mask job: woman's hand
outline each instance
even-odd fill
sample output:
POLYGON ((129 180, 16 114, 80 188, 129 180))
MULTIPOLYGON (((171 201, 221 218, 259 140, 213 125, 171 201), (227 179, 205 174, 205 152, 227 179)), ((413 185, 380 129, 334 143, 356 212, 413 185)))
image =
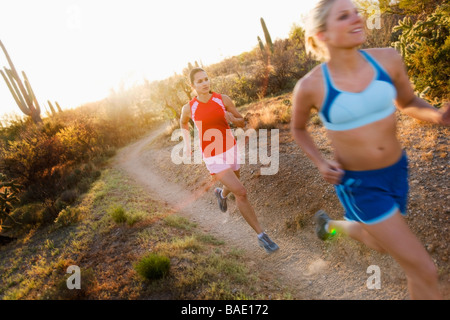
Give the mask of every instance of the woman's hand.
POLYGON ((330 160, 324 160, 321 165, 317 166, 324 180, 330 183, 335 185, 340 184, 342 178, 344 174, 344 170, 343 172, 341 165, 338 162, 330 160))
POLYGON ((232 113, 227 111, 225 113, 225 118, 227 121, 228 122, 229 122, 233 123, 236 119, 232 113))

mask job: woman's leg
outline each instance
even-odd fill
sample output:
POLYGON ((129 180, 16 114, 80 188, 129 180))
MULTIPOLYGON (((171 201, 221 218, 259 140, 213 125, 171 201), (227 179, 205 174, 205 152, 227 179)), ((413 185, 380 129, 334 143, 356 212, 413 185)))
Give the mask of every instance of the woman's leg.
POLYGON ((247 198, 247 194, 246 190, 239 179, 239 172, 234 172, 230 169, 226 170, 216 174, 216 178, 224 185, 224 196, 231 192, 235 195, 236 199, 236 203, 242 215, 247 222, 255 231, 258 234, 264 232, 259 223, 254 210, 247 198))
MULTIPOLYGON (((228 196, 229 193, 231 193, 230 189, 228 189, 224 184, 223 186, 223 190, 222 195, 224 198, 228 196)), ((238 179, 240 179, 240 170, 236 170, 238 171, 234 171, 235 174, 238 179)))
POLYGON ((356 240, 363 243, 369 247, 381 253, 386 253, 386 251, 371 234, 366 231, 363 227, 362 223, 343 220, 330 220, 328 226, 328 230, 335 230, 339 233, 343 233, 356 240))
POLYGON ((443 298, 439 291, 437 269, 428 253, 417 237, 412 233, 403 217, 398 211, 395 215, 384 221, 373 225, 360 224, 361 228, 370 235, 377 245, 386 250, 400 265, 406 273, 410 295, 412 299, 441 299, 443 298))

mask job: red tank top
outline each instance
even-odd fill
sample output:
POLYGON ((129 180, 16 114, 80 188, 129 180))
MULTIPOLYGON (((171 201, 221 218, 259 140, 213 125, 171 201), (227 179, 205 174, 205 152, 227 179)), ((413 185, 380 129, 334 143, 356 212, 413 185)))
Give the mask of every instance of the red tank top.
POLYGON ((200 145, 203 153, 203 157, 207 158, 221 154, 233 147, 236 143, 235 139, 232 133, 225 116, 226 109, 220 94, 213 92, 209 101, 205 103, 201 102, 195 97, 190 101, 191 117, 194 122, 199 134, 200 145))

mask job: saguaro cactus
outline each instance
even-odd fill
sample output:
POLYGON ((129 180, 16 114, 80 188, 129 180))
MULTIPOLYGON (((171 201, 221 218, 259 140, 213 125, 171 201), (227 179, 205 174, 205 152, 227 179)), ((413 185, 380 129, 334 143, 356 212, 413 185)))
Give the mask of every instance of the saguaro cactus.
POLYGON ((266 94, 269 82, 269 76, 271 68, 271 57, 274 53, 274 46, 269 32, 263 18, 260 18, 261 25, 263 30, 266 42, 266 45, 264 45, 260 37, 257 37, 260 49, 261 49, 263 59, 265 67, 264 74, 262 89, 260 94, 263 98, 266 94))
POLYGON ((265 47, 260 37, 259 36, 257 37, 261 52, 265 53, 263 52, 265 52, 265 47))
POLYGON ((13 97, 20 109, 25 115, 30 116, 35 123, 41 123, 42 121, 40 114, 41 110, 30 84, 25 72, 22 71, 24 81, 20 78, 14 65, 4 45, 0 39, 0 45, 7 59, 10 69, 4 67, 4 71, 0 69, 0 72, 6 83, 13 97))
POLYGON ((49 100, 47 101, 51 112, 51 115, 54 116, 57 114, 51 102, 49 100))
POLYGON ((274 50, 274 48, 271 37, 264 20, 262 17, 261 19, 260 19, 263 30, 265 37, 266 43, 268 46, 272 54, 273 54, 274 50))
POLYGON ((62 113, 63 112, 62 109, 57 101, 55 101, 55 104, 57 108, 58 112, 62 113))
POLYGON ((261 25, 264 33, 264 36, 266 41, 266 45, 264 45, 260 37, 258 36, 257 38, 260 48, 262 52, 265 57, 270 57, 270 55, 274 53, 274 46, 271 37, 264 20, 263 18, 260 18, 261 25))

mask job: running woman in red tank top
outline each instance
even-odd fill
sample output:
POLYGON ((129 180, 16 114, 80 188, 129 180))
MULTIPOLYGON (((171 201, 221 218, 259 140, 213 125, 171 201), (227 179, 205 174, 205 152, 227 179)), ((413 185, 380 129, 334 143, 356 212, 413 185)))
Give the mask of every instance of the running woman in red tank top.
POLYGON ((200 141, 200 145, 202 150, 203 158, 210 158, 225 153, 236 145, 236 142, 229 125, 225 116, 227 111, 221 95, 213 91, 209 100, 205 103, 199 100, 196 96, 191 100, 190 105, 191 117, 199 133, 199 137, 203 137, 200 141), (207 140, 211 137, 211 141, 207 140))
POLYGON ((236 108, 231 99, 227 96, 210 91, 210 81, 206 72, 200 68, 194 68, 190 73, 191 86, 199 95, 183 106, 179 125, 184 129, 185 156, 191 157, 191 150, 188 146, 189 137, 189 119, 192 119, 198 132, 203 159, 214 180, 219 181, 223 184, 223 189, 217 187, 214 192, 222 213, 227 211, 227 195, 232 192, 235 196, 237 205, 243 217, 258 235, 258 243, 270 254, 278 249, 278 245, 271 240, 261 227, 254 210, 247 197, 247 192, 240 180, 240 166, 238 162, 239 155, 237 145, 228 123, 232 123, 238 127, 245 127, 245 121, 236 108))

